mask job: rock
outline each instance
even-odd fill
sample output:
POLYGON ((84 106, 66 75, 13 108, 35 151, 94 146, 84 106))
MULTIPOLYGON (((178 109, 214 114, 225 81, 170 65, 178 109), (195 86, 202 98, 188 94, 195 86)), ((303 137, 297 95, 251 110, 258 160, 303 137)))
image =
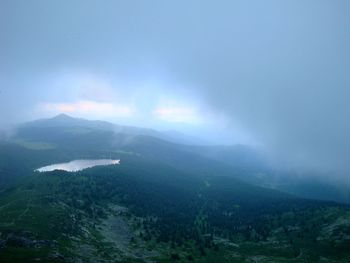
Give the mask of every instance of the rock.
POLYGON ((65 258, 63 255, 58 252, 54 252, 52 253, 47 257, 51 260, 64 260, 65 258))

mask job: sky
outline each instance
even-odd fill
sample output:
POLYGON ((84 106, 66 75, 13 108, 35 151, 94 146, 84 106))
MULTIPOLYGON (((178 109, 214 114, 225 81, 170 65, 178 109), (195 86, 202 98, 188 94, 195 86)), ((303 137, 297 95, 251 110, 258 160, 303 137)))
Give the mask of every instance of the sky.
POLYGON ((346 0, 316 0, 254 1, 250 0, 186 1, 86 0, 48 1, 1 0, 0 5, 0 122, 2 126, 36 118, 52 116, 61 112, 80 117, 109 120, 117 123, 155 128, 163 130, 176 129, 218 143, 241 143, 262 147, 272 160, 284 166, 329 171, 350 181, 350 123, 349 119, 350 113, 350 2, 346 0))

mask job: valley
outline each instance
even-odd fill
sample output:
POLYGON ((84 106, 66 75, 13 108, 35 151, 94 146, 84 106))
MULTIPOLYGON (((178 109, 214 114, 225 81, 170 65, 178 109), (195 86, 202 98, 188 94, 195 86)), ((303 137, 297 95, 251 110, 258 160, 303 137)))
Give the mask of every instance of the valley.
POLYGON ((307 1, 283 0, 164 1, 102 0, 0 0, 0 263, 350 263, 350 0, 313 0, 307 1))
MULTIPOLYGON (((1 142, 1 176, 4 183, 0 195, 0 262, 202 262, 348 262, 350 258, 350 211, 348 205, 334 202, 306 199, 276 190, 261 187, 239 179, 243 172, 221 161, 184 149, 189 147, 143 135, 117 134, 108 130, 92 129, 83 135, 69 132, 64 127, 52 125, 56 131, 46 134, 45 144, 55 145, 55 148, 31 148, 18 144, 18 139, 1 142), (92 167, 90 161, 84 169, 58 170, 35 172, 35 169, 54 163, 68 163, 72 160, 97 160, 109 155, 111 160, 104 160, 102 164, 118 164, 117 160, 122 160, 121 165, 99 165, 92 167)), ((21 140, 37 140, 44 127, 20 131, 21 140)))

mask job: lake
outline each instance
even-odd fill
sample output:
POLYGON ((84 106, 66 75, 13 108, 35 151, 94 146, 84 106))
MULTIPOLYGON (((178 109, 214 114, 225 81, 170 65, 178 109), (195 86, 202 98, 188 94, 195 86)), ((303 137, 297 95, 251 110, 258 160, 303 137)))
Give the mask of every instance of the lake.
POLYGON ((96 166, 109 165, 115 165, 120 164, 120 160, 106 159, 95 159, 93 160, 74 160, 69 162, 63 163, 54 164, 42 167, 35 170, 35 171, 42 172, 47 172, 57 170, 62 170, 70 172, 74 172, 79 171, 96 166))

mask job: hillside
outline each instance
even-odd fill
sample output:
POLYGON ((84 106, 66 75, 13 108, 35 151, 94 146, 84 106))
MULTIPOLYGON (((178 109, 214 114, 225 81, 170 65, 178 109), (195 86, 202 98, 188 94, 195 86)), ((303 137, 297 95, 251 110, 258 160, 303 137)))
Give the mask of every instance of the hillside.
POLYGON ((0 175, 2 186, 0 193, 0 261, 5 262, 211 262, 298 262, 348 262, 350 258, 350 211, 348 206, 332 202, 309 200, 279 191, 255 185, 243 180, 255 169, 265 169, 257 165, 248 169, 250 163, 258 163, 260 159, 249 160, 254 155, 244 147, 191 146, 178 144, 151 136, 119 133, 109 129, 101 128, 102 124, 81 120, 73 121, 70 117, 58 116, 65 124, 48 125, 53 119, 21 126, 15 136, 0 144, 0 175), (42 166, 79 159, 98 159, 102 158, 121 159, 121 165, 96 167, 73 173, 57 170, 52 172, 40 173, 33 171, 42 166), (220 157, 223 150, 227 152, 236 151, 236 162, 224 160, 220 157))
POLYGON ((349 230, 349 209, 338 204, 304 200, 275 191, 249 185, 227 177, 217 176, 207 176, 202 178, 181 172, 167 165, 142 157, 121 155, 122 164, 118 166, 98 167, 75 173, 60 171, 49 172, 44 174, 34 173, 15 186, 0 194, 1 220, 0 228, 2 247, 0 258, 2 262, 40 261, 75 262, 82 259, 88 262, 102 262, 120 259, 116 262, 155 262, 210 262, 214 257, 223 262, 245 262, 256 257, 277 262, 297 262, 301 260, 316 262, 321 258, 326 262, 347 262, 349 243, 346 234, 349 230))
MULTIPOLYGON (((54 160, 69 161, 62 153, 63 148, 65 152, 81 158, 104 158, 110 156, 112 152, 126 151, 148 156, 165 162, 185 171, 192 170, 196 173, 216 173, 219 169, 221 174, 229 175, 241 180, 256 185, 279 190, 302 197, 315 199, 330 200, 346 203, 350 203, 350 192, 347 186, 330 180, 331 175, 319 176, 310 172, 305 174, 287 169, 273 167, 262 153, 252 147, 244 145, 234 145, 230 146, 222 145, 214 146, 196 145, 199 141, 194 138, 174 132, 161 132, 149 129, 117 125, 102 121, 93 121, 71 117, 67 115, 62 114, 53 118, 34 121, 20 125, 15 134, 8 142, 16 144, 32 152, 33 155, 51 155, 55 156, 54 160)), ((12 150, 8 150, 5 146, 2 151, 12 151, 13 146, 8 145, 12 150)), ((0 177, 0 186, 2 181, 7 181, 0 177)), ((47 162, 42 165, 50 164, 47 162)))

